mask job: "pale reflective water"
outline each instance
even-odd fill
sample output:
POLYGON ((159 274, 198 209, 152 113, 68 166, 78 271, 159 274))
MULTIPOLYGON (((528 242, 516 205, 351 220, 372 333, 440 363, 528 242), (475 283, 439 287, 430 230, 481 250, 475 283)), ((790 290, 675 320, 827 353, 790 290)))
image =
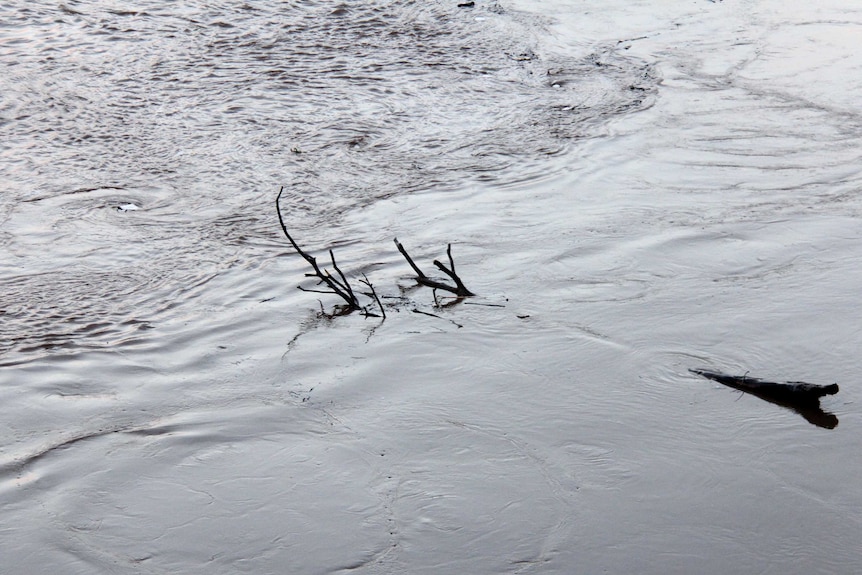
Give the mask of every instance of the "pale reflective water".
POLYGON ((456 3, 270 3, 119 6, 110 2, 20 3, 2 13, 0 257, 0 346, 2 553, 9 572, 119 573, 337 573, 854 572, 862 559, 862 489, 857 484, 856 353, 860 346, 860 115, 855 98, 862 76, 855 54, 862 12, 843 3, 701 2, 689 4, 525 2, 458 7, 456 3), (299 242, 317 253, 334 246, 342 269, 366 273, 390 306, 387 320, 319 317, 317 296, 295 290, 307 268, 280 234, 272 201, 286 185, 285 212, 299 242), (841 391, 821 403, 841 421, 834 430, 815 427, 793 412, 689 374, 703 367, 771 379, 839 383, 841 391), (452 242, 457 269, 478 298, 438 310, 428 289, 412 290, 409 269, 391 242, 396 235, 424 268, 452 242))

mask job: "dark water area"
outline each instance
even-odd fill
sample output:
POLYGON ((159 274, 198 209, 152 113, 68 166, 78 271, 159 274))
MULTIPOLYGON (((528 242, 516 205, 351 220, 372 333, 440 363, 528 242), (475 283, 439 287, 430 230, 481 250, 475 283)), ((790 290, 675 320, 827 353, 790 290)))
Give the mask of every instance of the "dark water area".
MULTIPOLYGON (((238 266, 244 268, 276 255, 280 238, 273 224, 272 198, 282 184, 293 224, 302 230, 338 224, 340 214, 379 199, 423 190, 448 189, 470 181, 510 180, 514 164, 521 179, 548 171, 546 157, 562 154, 574 139, 590 135, 608 117, 647 106, 656 83, 649 67, 601 50, 584 59, 538 54, 540 30, 528 14, 510 14, 496 3, 468 11, 450 3, 239 3, 174 5, 157 2, 121 9, 111 2, 55 3, 8 4, 4 14, 2 112, 4 136, 2 201, 6 333, 0 339, 3 351, 28 350, 97 345, 92 340, 130 341, 143 337, 167 300, 173 307, 196 297, 196 288, 238 266)), ((317 235, 322 243, 339 239, 317 235)))
POLYGON ((862 113, 855 98, 862 84, 856 48, 862 12, 840 1, 798 6, 770 0, 695 1, 682 6, 649 2, 339 2, 14 2, 0 7, 0 493, 0 555, 9 573, 851 573, 862 564, 862 489, 858 485, 860 307, 862 113), (285 221, 300 244, 324 262, 332 248, 348 278, 373 280, 388 317, 330 316, 339 298, 296 290, 316 287, 279 228, 274 201, 282 186, 285 221), (840 392, 819 399, 820 420, 700 377, 690 369, 777 381, 839 384, 840 392), (458 272, 477 297, 457 302, 415 284, 393 237, 428 271, 451 243, 458 272))

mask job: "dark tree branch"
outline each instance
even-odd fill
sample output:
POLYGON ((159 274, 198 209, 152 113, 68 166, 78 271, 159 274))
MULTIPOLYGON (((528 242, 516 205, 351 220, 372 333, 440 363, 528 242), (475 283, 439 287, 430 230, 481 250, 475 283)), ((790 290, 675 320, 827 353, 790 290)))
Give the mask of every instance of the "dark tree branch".
POLYGON ((365 294, 366 295, 373 298, 376 302, 381 312, 383 318, 385 320, 386 316, 385 310, 372 284, 368 279, 366 275, 363 272, 363 279, 359 281, 368 287, 371 291, 365 294))
POLYGON ((449 261, 450 265, 450 269, 453 274, 455 273, 455 266, 451 250, 451 244, 450 242, 447 246, 447 254, 449 261))
POLYGON ((451 244, 449 244, 447 251, 449 258, 451 268, 446 268, 445 265, 437 260, 433 261, 434 265, 449 276, 456 284, 456 288, 455 293, 460 296, 471 296, 475 295, 465 286, 459 276, 454 272, 454 262, 451 253, 451 244))
POLYGON ((425 275, 418 267, 406 251, 402 244, 395 237, 394 241, 399 251, 405 258, 409 264, 413 269, 416 273, 419 278, 425 278, 425 275))
POLYGON ((438 315, 416 309, 412 309, 413 313, 425 315, 439 319, 447 320, 454 325, 459 328, 463 328, 463 325, 456 322, 450 319, 444 318, 438 315))
MULTIPOLYGON (((339 313, 339 315, 360 309, 364 315, 379 317, 360 304, 357 296, 360 294, 374 300, 385 320, 386 314, 383 304, 374 287, 366 275, 362 274, 363 279, 357 280, 371 291, 354 291, 347 277, 338 265, 333 250, 328 250, 334 274, 320 267, 315 257, 302 249, 288 231, 280 206, 280 202, 284 189, 283 185, 276 198, 276 209, 281 229, 295 251, 311 266, 313 273, 304 273, 305 277, 316 277, 319 290, 297 286, 300 290, 313 293, 329 294, 338 296, 347 304, 339 313)), ((434 303, 439 307, 436 290, 441 290, 455 294, 459 298, 453 301, 458 302, 461 298, 475 295, 464 284, 456 272, 451 243, 447 245, 448 267, 437 260, 433 261, 434 265, 454 282, 454 286, 427 276, 417 265, 400 242, 395 237, 394 241, 398 249, 416 274, 417 283, 434 289, 434 303)))
MULTIPOLYGON (((357 299, 350 286, 348 281, 342 271, 337 266, 333 250, 331 248, 329 251, 333 267, 337 272, 341 278, 343 283, 343 286, 354 302, 358 300, 357 299)), ((326 275, 329 275, 328 271, 326 275)))
POLYGON ((416 279, 420 284, 424 285, 433 289, 439 289, 453 293, 457 295, 463 295, 458 293, 457 288, 441 282, 436 281, 426 277, 417 277, 416 279))
MULTIPOLYGON (((322 271, 317 264, 316 258, 302 250, 289 233, 286 227, 280 208, 280 201, 283 191, 283 185, 276 199, 276 207, 280 225, 285 235, 295 250, 301 256, 310 264, 314 271, 314 276, 316 276, 332 290, 332 292, 342 298, 347 304, 350 309, 357 310, 362 308, 344 276, 335 264, 335 258, 330 249, 330 253, 334 267, 344 281, 343 285, 340 283, 327 272, 322 271)), ((303 290, 306 291, 315 291, 313 290, 303 290)))
POLYGON ((448 275, 456 284, 454 287, 445 283, 434 280, 425 275, 418 267, 409 255, 401 243, 395 238, 395 243, 399 251, 405 258, 417 275, 416 280, 421 284, 434 289, 439 289, 453 293, 460 297, 474 296, 475 294, 466 288, 459 276, 454 272, 454 261, 451 254, 451 244, 449 244, 447 251, 449 257, 451 269, 434 259, 435 266, 448 275))
POLYGON ((336 292, 324 290, 309 289, 301 286, 297 286, 297 289, 304 292, 313 293, 329 294, 334 295, 338 295, 336 292))

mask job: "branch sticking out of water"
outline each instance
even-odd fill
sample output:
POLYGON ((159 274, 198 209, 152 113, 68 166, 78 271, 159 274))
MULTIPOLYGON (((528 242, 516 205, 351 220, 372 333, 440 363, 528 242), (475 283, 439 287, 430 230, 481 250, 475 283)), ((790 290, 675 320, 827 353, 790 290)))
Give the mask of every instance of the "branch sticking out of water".
POLYGON ((415 263, 401 243, 395 237, 394 242, 400 253, 404 256, 408 263, 416 273, 416 280, 421 284, 435 289, 439 289, 453 293, 460 297, 474 296, 475 294, 466 287, 460 277, 456 274, 454 262, 451 251, 451 244, 448 244, 447 253, 449 260, 449 267, 447 268, 444 264, 437 260, 433 261, 434 265, 452 279, 456 286, 454 286, 432 279, 425 275, 415 263))
MULTIPOLYGON (((360 311, 366 316, 386 318, 385 308, 372 283, 365 274, 357 281, 367 287, 369 291, 354 290, 345 274, 338 266, 333 250, 328 250, 334 274, 319 265, 316 258, 302 249, 288 231, 280 206, 280 202, 284 189, 282 185, 276 200, 276 210, 282 231, 296 252, 311 266, 313 273, 305 273, 306 277, 317 278, 320 289, 310 289, 298 285, 298 289, 308 292, 337 295, 347 304, 341 308, 337 315, 360 311), (380 310, 380 315, 370 312, 367 307, 361 305, 358 295, 363 295, 372 300, 380 310)), ((399 251, 405 258, 416 274, 416 278, 419 283, 435 290, 435 303, 440 307, 436 297, 436 290, 438 289, 453 293, 459 298, 454 301, 461 301, 461 298, 474 295, 464 284, 456 272, 451 244, 447 246, 448 266, 435 259, 433 264, 444 273, 454 282, 454 286, 431 278, 425 275, 412 259, 403 246, 396 238, 395 243, 399 251)))
MULTIPOLYGON (((280 224, 284 234, 298 254, 304 258, 311 266, 315 273, 306 274, 307 277, 315 277, 319 279, 319 283, 326 286, 329 290, 317 290, 309 289, 298 286, 299 290, 317 293, 327 293, 337 295, 346 302, 348 312, 362 310, 366 316, 375 316, 361 305, 346 276, 337 265, 333 250, 329 250, 330 259, 338 277, 333 276, 328 270, 320 268, 315 257, 302 250, 287 230, 280 208, 280 199, 283 192, 283 186, 276 199, 276 208, 280 224)), ((364 281, 359 280, 371 289, 371 296, 376 301, 385 320, 385 312, 382 305, 377 297, 373 287, 366 277, 364 281)))
POLYGON ((363 272, 363 279, 359 281, 365 285, 370 289, 370 292, 362 292, 367 296, 373 298, 377 304, 381 312, 383 320, 386 316, 384 307, 375 290, 373 285, 363 272))

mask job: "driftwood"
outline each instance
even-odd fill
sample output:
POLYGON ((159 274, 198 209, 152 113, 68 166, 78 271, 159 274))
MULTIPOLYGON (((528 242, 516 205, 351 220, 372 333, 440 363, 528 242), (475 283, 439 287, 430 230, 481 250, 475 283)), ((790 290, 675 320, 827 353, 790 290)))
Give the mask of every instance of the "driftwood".
POLYGON ((451 244, 448 244, 447 253, 449 264, 448 268, 438 260, 433 261, 434 265, 452 279, 455 284, 454 286, 435 280, 427 276, 415 263, 401 243, 395 237, 394 242, 398 250, 405 258, 416 274, 416 279, 418 283, 434 289, 439 289, 453 293, 460 297, 474 296, 474 293, 467 289, 460 277, 456 274, 454 262, 451 251, 451 244))
MULTIPOLYGON (((365 274, 357 282, 367 287, 369 291, 360 291, 353 288, 347 276, 338 266, 333 250, 328 251, 334 274, 322 267, 314 256, 303 250, 288 231, 280 206, 280 202, 284 189, 283 185, 276 198, 276 209, 281 229, 295 251, 311 266, 313 273, 305 273, 306 277, 317 278, 320 289, 309 289, 302 286, 297 286, 301 291, 336 295, 342 299, 345 305, 339 307, 336 315, 348 314, 354 311, 361 311, 365 316, 386 318, 385 308, 373 285, 365 274), (380 311, 380 315, 370 312, 367 307, 362 305, 358 295, 363 295, 372 300, 380 311)), ((449 277, 455 286, 428 277, 416 264, 396 237, 395 243, 399 251, 416 273, 416 279, 419 284, 433 288, 435 303, 437 302, 436 291, 438 289, 454 293, 459 298, 452 303, 460 302, 461 298, 475 295, 464 284, 460 277, 456 274, 451 244, 448 244, 447 252, 449 267, 437 260, 433 261, 434 265, 449 277)))
POLYGON ((783 383, 766 381, 746 376, 735 376, 706 370, 690 369, 691 372, 730 387, 758 397, 764 400, 790 409, 798 413, 811 423, 818 426, 831 429, 837 426, 839 420, 835 415, 822 410, 819 404, 820 397, 836 394, 839 390, 838 384, 822 385, 793 381, 783 383))
MULTIPOLYGON (((306 277, 315 277, 319 280, 318 284, 324 284, 329 290, 308 289, 301 286, 296 286, 303 291, 338 295, 346 304, 346 313, 360 310, 367 316, 377 317, 376 314, 370 313, 367 308, 361 305, 356 294, 345 275, 337 265, 333 250, 328 250, 333 268, 339 277, 333 276, 328 270, 320 268, 315 257, 304 251, 300 247, 287 230, 280 208, 280 199, 284 188, 282 187, 276 199, 276 208, 280 224, 284 234, 298 254, 309 263, 314 271, 314 274, 306 274, 306 277)), ((368 278, 363 273, 363 280, 358 280, 369 288, 371 292, 360 292, 376 302, 384 319, 386 315, 382 304, 368 278)))

